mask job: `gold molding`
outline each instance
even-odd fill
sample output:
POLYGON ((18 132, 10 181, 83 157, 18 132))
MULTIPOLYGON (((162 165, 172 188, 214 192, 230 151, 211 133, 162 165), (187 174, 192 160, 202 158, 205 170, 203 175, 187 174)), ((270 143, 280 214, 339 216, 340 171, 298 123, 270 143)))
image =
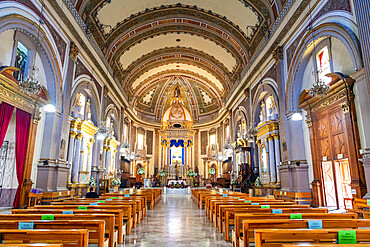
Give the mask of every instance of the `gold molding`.
POLYGON ((76 137, 78 140, 82 140, 83 136, 83 134, 82 133, 78 133, 76 136, 76 137))
POLYGON ((77 132, 75 131, 70 131, 70 138, 76 138, 77 134, 77 132))
POLYGON ((279 130, 279 125, 278 120, 270 120, 267 122, 262 123, 256 128, 258 132, 257 134, 257 138, 259 138, 269 133, 272 133, 279 130))

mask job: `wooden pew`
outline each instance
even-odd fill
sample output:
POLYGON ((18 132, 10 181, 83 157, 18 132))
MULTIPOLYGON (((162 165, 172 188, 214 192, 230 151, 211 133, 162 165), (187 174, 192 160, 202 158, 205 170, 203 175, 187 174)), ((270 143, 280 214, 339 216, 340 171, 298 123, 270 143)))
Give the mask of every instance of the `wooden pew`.
POLYGON ((55 205, 59 206, 66 205, 73 205, 88 206, 88 207, 92 206, 91 203, 96 204, 99 206, 121 206, 125 205, 132 206, 132 210, 133 228, 135 228, 141 219, 142 213, 140 212, 141 202, 137 200, 135 201, 128 201, 114 202, 114 203, 109 201, 102 203, 97 202, 102 200, 91 201, 82 199, 83 200, 78 200, 68 201, 53 203, 50 205, 55 205))
MULTIPOLYGON (((244 201, 235 201, 231 202, 225 202, 227 203, 221 202, 215 202, 210 213, 210 216, 211 222, 215 222, 215 227, 217 223, 217 217, 219 217, 220 209, 221 206, 226 205, 244 205, 248 208, 250 207, 255 208, 253 207, 260 208, 262 204, 263 205, 268 205, 272 208, 278 208, 281 206, 285 206, 297 208, 292 203, 288 202, 284 202, 266 201, 253 201, 245 203, 244 201), (255 204, 258 203, 258 205, 252 205, 255 204)), ((297 207, 298 208, 301 206, 297 207)))
MULTIPOLYGON (((250 243, 254 243, 254 231, 258 229, 307 229, 309 220, 305 219, 293 219, 295 220, 287 219, 273 219, 271 220, 253 220, 243 221, 243 233, 242 237, 240 237, 238 246, 243 247, 248 247, 250 243)), ((360 227, 370 227, 370 220, 350 219, 322 219, 322 225, 323 229, 335 229, 340 228, 353 229, 357 229, 360 227)), ((233 242, 233 246, 237 246, 236 243, 233 242)))
MULTIPOLYGON (((118 236, 118 230, 115 230, 114 223, 115 225, 115 218, 114 214, 96 214, 92 215, 76 214, 62 214, 62 210, 57 212, 49 210, 46 214, 50 214, 54 215, 54 222, 59 221, 68 221, 72 220, 74 221, 78 220, 79 221, 88 221, 95 220, 104 221, 105 229, 105 234, 108 234, 109 242, 109 247, 113 247, 117 244, 118 236)), ((42 214, 30 214, 8 214, 0 215, 0 221, 10 221, 8 220, 15 221, 38 221, 42 220, 42 214)))
POLYGON ((18 229, 20 222, 33 223, 33 229, 37 230, 42 229, 50 229, 55 230, 62 229, 66 230, 67 229, 84 229, 88 230, 88 242, 91 244, 98 244, 98 247, 108 247, 109 239, 105 237, 105 222, 102 220, 66 220, 58 221, 60 220, 54 221, 56 220, 50 221, 40 220, 36 221, 32 220, 25 220, 0 220, 0 229, 18 229))
MULTIPOLYGON (((253 205, 249 204, 249 205, 242 204, 240 205, 220 205, 217 220, 217 224, 216 226, 222 234, 223 230, 223 225, 225 221, 226 215, 226 211, 233 212, 242 212, 247 208, 253 208, 258 209, 256 208, 261 208, 261 205, 253 205)), ((271 209, 295 209, 306 208, 306 209, 310 207, 309 205, 269 205, 271 209)), ((232 217, 232 214, 231 216, 229 215, 228 217, 232 217)), ((327 210, 324 211, 327 212, 327 210)))
POLYGON ((0 244, 0 247, 63 247, 63 244, 47 244, 38 243, 34 244, 0 244))
MULTIPOLYGON (((242 233, 243 221, 254 220, 260 220, 265 219, 263 220, 278 219, 290 219, 290 217, 291 213, 273 214, 260 214, 240 213, 236 213, 235 216, 235 229, 238 225, 238 230, 234 229, 233 228, 232 233, 235 237, 235 239, 239 238, 241 233, 242 233), (238 231, 238 234, 236 234, 236 231, 238 231)), ((326 219, 357 219, 357 215, 352 213, 339 214, 335 213, 299 213, 302 215, 302 219, 310 219, 315 220, 315 219, 319 220, 326 219)), ((224 235, 225 236, 226 235, 226 231, 225 230, 224 235)))
MULTIPOLYGON (((294 229, 296 230, 288 229, 259 229, 255 231, 255 247, 270 246, 282 246, 286 243, 296 243, 300 242, 323 243, 334 244, 338 238, 338 233, 339 229, 319 229, 315 230, 307 229, 294 229)), ((366 243, 370 242, 370 229, 355 229, 356 235, 357 243, 366 243)))
POLYGON ((295 247, 302 246, 319 247, 326 247, 330 246, 339 247, 370 247, 370 244, 345 244, 323 243, 304 243, 304 245, 301 243, 292 243, 290 244, 284 244, 281 246, 286 247, 295 247))
POLYGON ((29 230, 7 229, 0 229, 1 238, 3 243, 49 243, 54 243, 63 244, 63 247, 88 247, 88 230, 80 229, 82 230, 44 230, 29 230))
POLYGON ((364 219, 370 219, 370 200, 363 199, 359 198, 354 198, 353 205, 353 211, 359 214, 362 214, 364 219))
POLYGON ((312 196, 311 192, 295 192, 279 191, 275 190, 273 193, 274 197, 277 199, 282 199, 285 201, 293 202, 298 205, 299 204, 303 204, 310 205, 312 201, 312 196))
MULTIPOLYGON (((129 205, 96 205, 98 206, 92 205, 87 206, 85 205, 44 205, 40 206, 36 206, 28 209, 53 209, 74 210, 79 210, 79 212, 83 213, 87 213, 87 214, 103 212, 103 211, 102 210, 113 210, 112 213, 115 210, 118 210, 122 213, 117 216, 121 219, 122 219, 122 223, 118 222, 119 227, 120 231, 122 231, 123 227, 123 220, 126 220, 127 224, 127 234, 130 234, 132 230, 133 224, 133 218, 132 207, 129 205), (79 209, 79 207, 84 207, 85 206, 89 209, 85 210, 79 209)), ((109 213, 111 213, 109 211, 105 211, 104 212, 109 213)), ((123 236, 123 231, 122 233, 123 236)))
POLYGON ((42 215, 47 214, 54 215, 54 220, 93 220, 91 219, 104 220, 105 222, 105 227, 106 231, 109 235, 109 246, 114 246, 117 242, 122 243, 124 239, 124 232, 125 228, 119 223, 123 221, 122 212, 119 210, 88 210, 84 212, 74 211, 73 214, 63 214, 64 209, 13 209, 12 214, 4 215, 0 215, 0 220, 11 220, 18 219, 37 220, 41 220, 42 215))
POLYGON ((42 197, 42 204, 49 204, 52 202, 63 201, 68 200, 72 200, 75 196, 75 191, 73 190, 69 191, 51 192, 43 192, 42 197))
MULTIPOLYGON (((272 214, 272 208, 268 209, 264 208, 258 209, 241 209, 243 210, 236 209, 226 210, 225 215, 225 219, 223 233, 229 233, 230 226, 235 225, 235 229, 233 229, 233 233, 238 237, 240 236, 240 232, 242 232, 242 221, 245 214, 248 218, 250 214, 259 214, 280 215, 278 214, 272 214)), ((328 209, 324 208, 284 208, 280 210, 282 210, 282 214, 296 214, 314 215, 318 214, 322 215, 328 213, 328 209)), ((225 239, 228 240, 230 239, 225 239)))

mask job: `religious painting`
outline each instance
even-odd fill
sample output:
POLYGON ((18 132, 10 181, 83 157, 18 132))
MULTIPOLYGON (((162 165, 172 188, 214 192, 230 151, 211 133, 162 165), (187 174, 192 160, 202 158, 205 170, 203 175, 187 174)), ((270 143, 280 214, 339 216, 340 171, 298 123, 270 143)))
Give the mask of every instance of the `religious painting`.
POLYGON ((15 67, 19 68, 19 71, 14 72, 14 78, 18 81, 23 81, 21 80, 25 79, 25 72, 27 60, 28 49, 20 42, 18 42, 15 60, 14 67, 15 67))
POLYGON ((268 171, 268 167, 267 156, 266 148, 263 144, 261 147, 261 156, 260 154, 261 160, 261 164, 262 172, 266 172, 268 171))

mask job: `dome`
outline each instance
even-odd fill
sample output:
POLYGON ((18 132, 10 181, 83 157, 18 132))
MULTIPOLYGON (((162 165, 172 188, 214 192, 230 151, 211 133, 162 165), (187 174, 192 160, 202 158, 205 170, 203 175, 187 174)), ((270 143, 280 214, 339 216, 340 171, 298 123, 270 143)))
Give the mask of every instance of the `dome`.
MULTIPOLYGON (((163 115, 162 119, 162 123, 173 124, 175 128, 176 126, 174 125, 178 124, 187 123, 193 123, 193 119, 190 113, 186 107, 184 105, 183 101, 180 97, 180 91, 178 87, 175 90, 174 97, 171 102, 171 106, 167 109, 163 115)), ((182 126, 177 126, 180 127, 182 126)))

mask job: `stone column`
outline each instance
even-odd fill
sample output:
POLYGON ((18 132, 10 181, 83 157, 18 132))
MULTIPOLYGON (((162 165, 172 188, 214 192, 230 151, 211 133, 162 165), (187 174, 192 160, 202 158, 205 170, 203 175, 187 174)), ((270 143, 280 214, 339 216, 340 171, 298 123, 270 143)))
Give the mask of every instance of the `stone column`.
POLYGON ((71 181, 72 173, 72 168, 73 158, 75 146, 75 139, 77 135, 77 132, 73 131, 71 132, 70 133, 69 145, 68 152, 68 165, 69 167, 68 180, 66 181, 70 182, 71 181))
POLYGON ((106 167, 106 165, 107 167, 106 162, 107 151, 108 147, 104 145, 106 145, 104 142, 102 157, 102 169, 104 174, 104 178, 106 173, 107 173, 106 167))
POLYGON ((107 147, 105 159, 105 170, 107 175, 109 175, 109 170, 111 163, 111 148, 109 147, 107 147))
POLYGON ((262 170, 261 163, 260 154, 261 156, 260 152, 260 148, 261 142, 260 140, 257 140, 256 144, 257 146, 257 153, 256 151, 257 155, 257 161, 259 169, 259 175, 261 179, 262 170))
POLYGON ((370 31, 370 0, 353 0, 354 7, 357 21, 357 25, 359 33, 359 38, 361 45, 362 56, 364 69, 356 73, 358 78, 353 77, 357 82, 355 86, 355 90, 357 90, 355 101, 357 101, 356 107, 356 111, 360 113, 359 118, 358 124, 361 125, 360 132, 363 131, 363 138, 362 142, 364 151, 364 155, 363 155, 361 160, 363 164, 365 176, 366 181, 367 193, 364 197, 366 199, 370 199, 370 133, 369 129, 366 125, 370 120, 370 113, 369 109, 370 99, 369 97, 370 93, 370 44, 368 35, 370 31), (365 74, 363 75, 357 75, 359 74, 365 74))
POLYGON ((85 145, 85 140, 83 137, 81 141, 80 153, 78 173, 78 180, 80 183, 80 171, 82 170, 84 159, 84 155, 85 149, 84 151, 85 145))
POLYGON ((272 136, 274 139, 274 143, 275 157, 276 175, 276 181, 279 185, 280 183, 280 174, 279 170, 280 164, 280 147, 279 138, 279 134, 275 133, 277 134, 273 134, 272 136))
POLYGON ((270 135, 267 136, 268 144, 268 151, 269 157, 270 179, 270 183, 276 183, 276 174, 275 159, 274 142, 274 138, 270 135))
POLYGON ((72 169, 72 183, 78 183, 79 179, 78 177, 79 177, 80 159, 81 155, 80 150, 81 152, 81 145, 83 136, 80 132, 76 137, 76 143, 75 152, 72 169))

